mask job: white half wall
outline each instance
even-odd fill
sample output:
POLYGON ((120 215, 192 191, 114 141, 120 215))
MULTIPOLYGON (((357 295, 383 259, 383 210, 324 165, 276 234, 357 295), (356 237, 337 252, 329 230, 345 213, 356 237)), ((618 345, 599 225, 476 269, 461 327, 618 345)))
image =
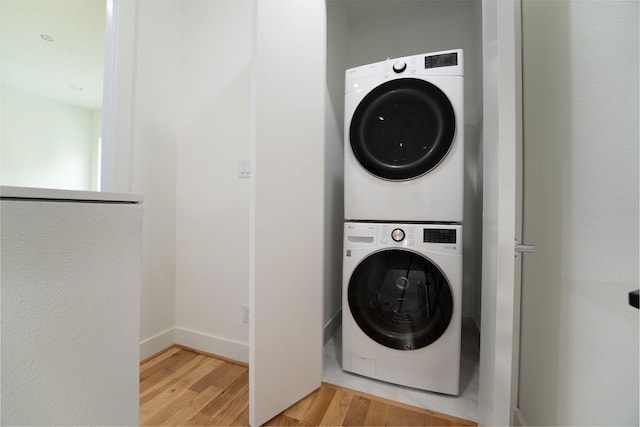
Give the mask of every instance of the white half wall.
MULTIPOLYGON (((1 298, 2 325, 0 422, 4 425, 20 426, 35 425, 61 426, 78 425, 134 425, 138 423, 139 385, 138 343, 140 266, 142 206, 138 204, 88 201, 80 202, 89 193, 43 191, 25 192, 25 199, 1 200, 1 298)), ((20 197, 19 189, 11 191, 11 197, 20 197)))

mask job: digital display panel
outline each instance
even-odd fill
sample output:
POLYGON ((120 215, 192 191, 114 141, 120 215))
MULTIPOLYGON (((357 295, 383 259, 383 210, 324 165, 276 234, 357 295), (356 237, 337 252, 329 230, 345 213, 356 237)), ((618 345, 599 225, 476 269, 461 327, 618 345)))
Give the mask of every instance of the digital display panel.
POLYGON ((440 55, 426 56, 424 61, 425 65, 425 69, 452 66, 458 65, 458 58, 457 53, 452 53, 444 54, 440 55))
POLYGON ((423 243, 445 243, 456 244, 456 229, 423 229, 423 243))

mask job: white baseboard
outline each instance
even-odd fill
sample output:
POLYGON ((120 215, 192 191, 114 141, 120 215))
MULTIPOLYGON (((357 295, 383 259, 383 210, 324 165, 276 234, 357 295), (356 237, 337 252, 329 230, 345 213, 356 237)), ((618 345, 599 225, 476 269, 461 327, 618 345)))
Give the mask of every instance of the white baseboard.
MULTIPOLYGON (((177 344, 207 353, 224 357, 233 360, 245 363, 249 363, 249 347, 248 343, 239 342, 183 328, 172 328, 140 342, 140 360, 143 360, 175 344, 177 344)), ((341 309, 324 325, 324 341, 325 343, 330 339, 341 324, 341 309)))
POLYGON ((201 332, 180 328, 175 328, 175 339, 174 343, 200 351, 211 354, 221 356, 225 358, 245 363, 249 363, 249 347, 248 343, 244 343, 206 334, 201 332))
POLYGON ((342 309, 340 309, 325 325, 323 329, 324 334, 324 344, 326 344, 341 324, 342 320, 342 309))
POLYGON ((150 357, 163 350, 175 344, 175 328, 171 328, 154 336, 150 338, 144 340, 140 342, 140 361, 150 357))

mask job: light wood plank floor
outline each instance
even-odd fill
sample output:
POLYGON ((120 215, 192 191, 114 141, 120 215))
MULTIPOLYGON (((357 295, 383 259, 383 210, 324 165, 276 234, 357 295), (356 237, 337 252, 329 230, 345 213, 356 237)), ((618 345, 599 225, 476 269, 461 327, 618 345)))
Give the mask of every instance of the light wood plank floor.
MULTIPOLYGON (((178 347, 173 347, 141 364, 140 375, 140 424, 146 426, 188 425, 193 426, 248 426, 248 367, 178 347)), ((323 383, 320 388, 268 422, 267 425, 308 426, 381 426, 385 425, 404 426, 476 426, 473 422, 422 409, 333 385, 323 383)))

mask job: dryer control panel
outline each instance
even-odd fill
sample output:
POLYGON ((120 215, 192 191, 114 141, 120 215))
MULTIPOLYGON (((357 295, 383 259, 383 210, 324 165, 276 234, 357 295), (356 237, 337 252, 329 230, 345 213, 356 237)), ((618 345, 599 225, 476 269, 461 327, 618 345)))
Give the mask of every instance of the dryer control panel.
POLYGON ((396 58, 389 58, 383 61, 378 62, 348 69, 345 72, 345 93, 347 93, 358 90, 370 80, 403 78, 417 75, 430 76, 463 76, 463 49, 455 49, 453 50, 435 52, 396 58))

